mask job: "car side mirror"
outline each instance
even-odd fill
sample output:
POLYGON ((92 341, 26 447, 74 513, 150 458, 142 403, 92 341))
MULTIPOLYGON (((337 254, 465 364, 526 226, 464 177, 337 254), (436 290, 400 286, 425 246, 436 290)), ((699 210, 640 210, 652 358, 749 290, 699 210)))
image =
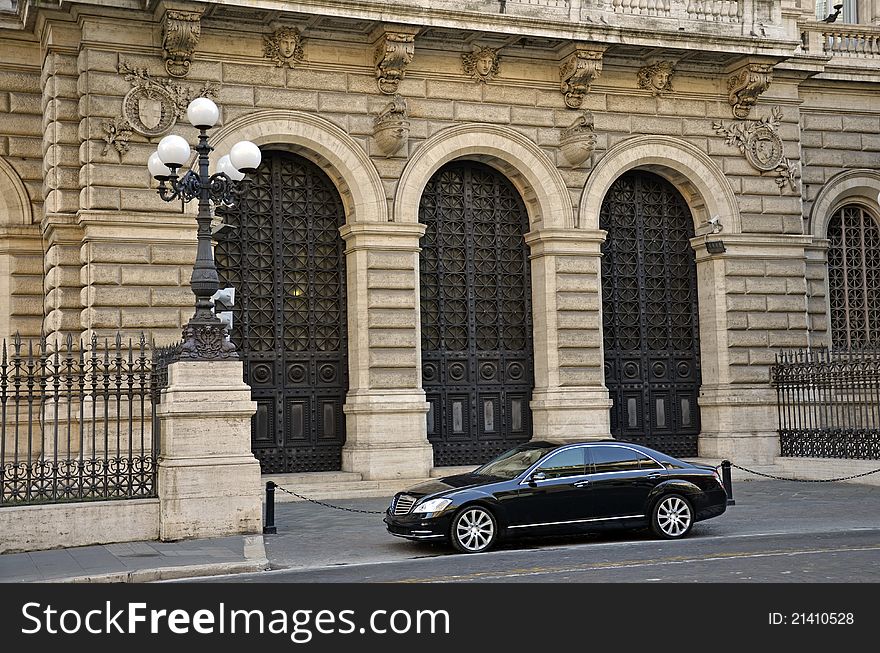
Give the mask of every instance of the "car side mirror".
POLYGON ((529 476, 529 482, 532 483, 545 480, 547 477, 546 473, 540 471, 536 471, 529 476))

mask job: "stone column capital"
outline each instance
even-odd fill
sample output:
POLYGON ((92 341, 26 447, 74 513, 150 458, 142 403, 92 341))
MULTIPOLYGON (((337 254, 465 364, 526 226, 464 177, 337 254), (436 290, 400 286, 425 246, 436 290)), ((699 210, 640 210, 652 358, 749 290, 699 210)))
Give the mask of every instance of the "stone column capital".
POLYGON ((416 251, 420 250, 419 241, 426 231, 427 226, 421 223, 368 222, 356 223, 347 224, 340 228, 340 234, 346 244, 346 254, 361 249, 370 249, 416 251))
POLYGON ((552 255, 600 255, 601 245, 606 241, 607 231, 601 230, 547 228, 534 230, 525 234, 525 242, 531 247, 531 258, 552 255))

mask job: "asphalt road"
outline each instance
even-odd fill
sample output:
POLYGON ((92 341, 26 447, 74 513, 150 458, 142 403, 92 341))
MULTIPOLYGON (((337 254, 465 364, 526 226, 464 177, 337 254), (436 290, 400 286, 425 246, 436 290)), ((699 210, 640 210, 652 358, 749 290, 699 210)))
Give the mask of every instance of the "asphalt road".
MULTIPOLYGON (((305 503, 282 504, 278 513, 279 535, 267 537, 266 548, 274 569, 267 572, 206 579, 210 582, 573 582, 880 582, 880 488, 850 484, 815 484, 774 481, 739 482, 733 489, 738 503, 720 517, 696 524, 688 537, 679 541, 658 541, 645 532, 618 532, 545 540, 528 540, 507 543, 499 550, 477 555, 454 554, 446 547, 390 538, 381 526, 381 515, 336 511, 305 503)), ((361 510, 381 510, 387 502, 383 500, 337 502, 361 510)))

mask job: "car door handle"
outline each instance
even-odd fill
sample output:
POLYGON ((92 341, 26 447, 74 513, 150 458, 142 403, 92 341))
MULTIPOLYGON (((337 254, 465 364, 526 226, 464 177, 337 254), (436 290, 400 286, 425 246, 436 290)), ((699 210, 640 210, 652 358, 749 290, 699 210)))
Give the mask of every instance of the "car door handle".
POLYGON ((662 475, 658 473, 652 473, 646 477, 650 480, 656 480, 660 479, 662 475))
POLYGON ((574 483, 574 487, 579 488, 585 487, 589 485, 591 481, 587 480, 584 480, 574 483))

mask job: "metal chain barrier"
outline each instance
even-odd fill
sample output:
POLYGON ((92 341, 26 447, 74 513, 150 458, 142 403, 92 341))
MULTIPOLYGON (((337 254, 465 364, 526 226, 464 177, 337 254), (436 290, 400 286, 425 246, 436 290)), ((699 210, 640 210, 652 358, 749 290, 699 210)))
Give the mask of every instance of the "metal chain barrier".
POLYGON ((276 483, 275 488, 281 491, 311 503, 338 510, 356 513, 371 514, 385 514, 385 511, 378 511, 364 510, 345 507, 335 505, 304 496, 280 486, 279 487, 276 483))
MULTIPOLYGON (((791 478, 755 471, 726 460, 715 468, 721 469, 723 485, 728 497, 727 505, 736 505, 733 495, 730 468, 735 468, 747 473, 775 480, 811 483, 824 483, 845 481, 880 473, 880 468, 857 474, 841 477, 826 479, 809 479, 791 478)), ((274 493, 276 489, 302 500, 318 505, 332 509, 354 513, 378 515, 385 514, 385 511, 375 511, 358 509, 340 506, 311 498, 268 481, 266 485, 266 516, 263 530, 263 534, 273 534, 277 532, 274 520, 274 493)))
MULTIPOLYGON (((823 483, 844 481, 871 475, 880 472, 880 468, 858 474, 842 477, 827 479, 804 479, 783 477, 756 471, 742 467, 730 462, 730 466, 751 474, 776 480, 813 483, 823 483)), ((720 465, 716 467, 722 467, 720 465)))

